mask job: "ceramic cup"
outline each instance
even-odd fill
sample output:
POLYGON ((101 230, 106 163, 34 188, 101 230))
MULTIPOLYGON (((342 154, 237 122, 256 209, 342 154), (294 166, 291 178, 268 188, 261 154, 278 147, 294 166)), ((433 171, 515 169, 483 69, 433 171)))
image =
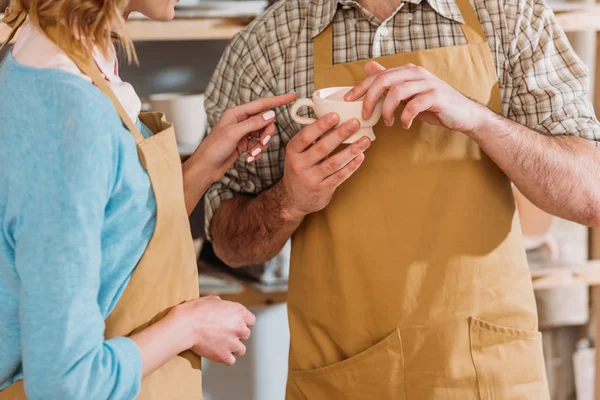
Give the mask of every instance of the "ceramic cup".
POLYGON ((353 118, 359 120, 361 128, 354 134, 342 143, 348 144, 352 143, 365 136, 374 142, 375 138, 373 127, 380 121, 383 99, 378 102, 372 116, 366 120, 362 118, 363 103, 362 99, 352 102, 346 102, 343 97, 354 87, 333 87, 324 89, 314 92, 312 99, 305 98, 297 101, 291 108, 291 116, 294 121, 303 125, 307 125, 316 121, 316 119, 298 116, 298 112, 300 108, 306 106, 312 108, 317 117, 321 118, 329 113, 334 112, 338 114, 340 118, 340 122, 338 126, 353 118))
POLYGON ((167 120, 174 124, 177 139, 178 149, 181 154, 192 154, 205 136, 207 123, 204 108, 204 94, 163 93, 149 96, 147 106, 150 110, 165 113, 167 120))

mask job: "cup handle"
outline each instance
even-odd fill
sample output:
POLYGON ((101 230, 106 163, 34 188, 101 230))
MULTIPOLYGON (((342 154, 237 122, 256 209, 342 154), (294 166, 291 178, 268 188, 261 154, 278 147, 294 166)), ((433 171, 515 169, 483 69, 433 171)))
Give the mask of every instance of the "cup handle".
POLYGON ((308 125, 317 121, 313 118, 302 117, 297 114, 300 108, 305 106, 313 108, 315 107, 314 103, 311 99, 305 98, 300 100, 299 100, 292 106, 291 111, 291 116, 294 121, 300 124, 304 125, 308 125))

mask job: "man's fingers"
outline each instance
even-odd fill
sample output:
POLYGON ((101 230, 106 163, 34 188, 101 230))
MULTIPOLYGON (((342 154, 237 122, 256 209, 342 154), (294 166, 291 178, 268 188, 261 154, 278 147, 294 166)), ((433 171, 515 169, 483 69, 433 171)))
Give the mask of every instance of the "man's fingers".
POLYGON ((326 179, 323 184, 327 185, 333 188, 337 188, 349 178, 356 172, 363 162, 365 157, 364 153, 362 153, 357 156, 350 162, 341 170, 326 179))
POLYGON ((371 61, 366 64, 364 68, 367 75, 367 76, 371 76, 379 73, 386 70, 382 65, 374 61, 371 61))
POLYGON ((406 68, 404 69, 400 69, 388 70, 375 76, 375 78, 366 90, 363 101, 363 118, 367 119, 371 117, 378 102, 388 89, 394 86, 417 80, 423 80, 423 74, 420 68, 406 68))
POLYGON ((434 96, 432 91, 430 91, 417 96, 408 102, 405 107, 401 115, 401 120, 405 128, 408 129, 412 126, 413 121, 419 114, 428 110, 433 106, 435 101, 434 96))
POLYGON ((306 151, 306 157, 303 161, 303 165, 306 167, 311 167, 319 163, 330 155, 335 149, 339 147, 342 142, 358 131, 360 127, 359 121, 355 119, 351 119, 343 124, 334 131, 318 140, 311 148, 306 151))
POLYGON ((359 99, 364 96, 369 88, 373 83, 378 76, 383 73, 390 73, 394 71, 397 71, 416 68, 416 65, 412 64, 407 64, 391 69, 386 69, 375 61, 371 61, 365 65, 365 71, 367 75, 367 78, 346 94, 344 98, 347 101, 355 101, 359 99))
POLYGON ((335 127, 339 121, 339 116, 335 113, 330 113, 304 128, 292 139, 288 145, 288 148, 295 153, 301 153, 311 146, 320 137, 335 127))
POLYGON ((393 126, 395 115, 396 110, 401 102, 408 100, 418 94, 428 90, 432 87, 429 82, 425 80, 421 80, 419 81, 411 81, 392 86, 388 92, 383 103, 382 112, 382 116, 387 126, 393 126))
POLYGON ((323 180, 335 174, 344 168, 358 156, 368 149, 371 145, 371 141, 367 137, 363 137, 349 146, 345 149, 324 161, 320 167, 323 174, 323 180))

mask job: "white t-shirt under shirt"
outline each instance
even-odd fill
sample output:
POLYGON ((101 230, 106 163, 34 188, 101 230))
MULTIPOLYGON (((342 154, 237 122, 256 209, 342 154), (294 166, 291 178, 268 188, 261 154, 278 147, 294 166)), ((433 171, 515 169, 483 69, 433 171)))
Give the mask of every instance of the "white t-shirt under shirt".
MULTIPOLYGON (((28 23, 22 28, 12 51, 13 58, 19 63, 33 68, 58 69, 64 70, 80 76, 91 82, 90 78, 83 74, 71 59, 54 43, 33 25, 28 23)), ((118 64, 114 47, 109 58, 104 57, 96 48, 93 55, 96 63, 105 77, 113 91, 133 121, 137 121, 142 105, 140 99, 131 85, 121 80, 118 74, 118 64)))

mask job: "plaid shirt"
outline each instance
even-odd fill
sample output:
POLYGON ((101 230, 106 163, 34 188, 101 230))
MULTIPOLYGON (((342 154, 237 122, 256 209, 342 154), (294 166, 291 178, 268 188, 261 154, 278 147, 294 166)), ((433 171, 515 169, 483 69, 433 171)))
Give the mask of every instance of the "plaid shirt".
MULTIPOLYGON (((234 38, 222 58, 207 90, 205 104, 210 126, 214 126, 227 108, 267 96, 296 92, 301 97, 310 97, 314 89, 313 64, 313 39, 332 22, 333 26, 335 64, 412 51, 467 44, 459 24, 465 22, 454 0, 407 0, 392 17, 382 22, 353 0, 283 0, 274 5, 234 38)), ((544 0, 471 0, 481 22, 494 58, 501 91, 503 115, 542 134, 579 136, 600 144, 600 127, 588 97, 587 71, 571 47, 562 29, 558 26, 553 13, 544 0)), ((282 177, 286 144, 302 128, 291 120, 289 106, 278 110, 276 122, 278 133, 272 140, 270 147, 259 161, 249 164, 241 158, 222 179, 211 187, 206 196, 206 231, 210 239, 209 227, 215 212, 222 203, 236 194, 255 195, 273 185, 282 177)))

